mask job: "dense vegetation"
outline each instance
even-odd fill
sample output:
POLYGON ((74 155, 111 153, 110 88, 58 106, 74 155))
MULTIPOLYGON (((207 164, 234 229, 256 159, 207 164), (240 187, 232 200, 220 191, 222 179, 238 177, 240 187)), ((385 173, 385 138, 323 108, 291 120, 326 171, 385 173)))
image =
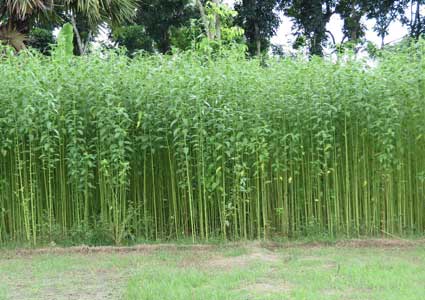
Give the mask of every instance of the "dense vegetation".
POLYGON ((247 60, 234 51, 213 59, 190 52, 174 56, 140 56, 133 59, 113 52, 79 57, 27 53, 2 57, 0 95, 0 240, 37 242, 69 234, 80 228, 101 228, 116 244, 129 239, 235 239, 269 238, 275 236, 297 236, 321 233, 331 236, 347 236, 421 233, 425 228, 425 151, 425 73, 425 43, 421 42, 398 53, 386 53, 371 67, 366 63, 344 57, 335 63, 321 59, 291 59, 266 61, 247 60))
POLYGON ((97 36, 105 39, 104 34, 109 31, 109 39, 104 46, 108 47, 112 44, 127 47, 130 55, 140 50, 157 53, 170 53, 176 48, 183 50, 188 48, 203 35, 211 41, 219 41, 228 38, 228 27, 237 25, 244 38, 238 40, 248 46, 250 55, 266 55, 271 47, 275 53, 288 53, 282 45, 271 45, 271 38, 277 33, 283 15, 291 20, 293 32, 296 38, 292 45, 296 49, 300 48, 312 55, 327 55, 330 51, 338 51, 342 48, 369 49, 372 44, 367 41, 366 32, 374 31, 380 38, 383 47, 390 32, 391 25, 397 22, 405 27, 408 37, 417 40, 425 34, 425 0, 225 0, 107 0, 91 1, 71 0, 0 0, 0 43, 10 45, 18 51, 28 46, 38 49, 47 55, 54 30, 67 22, 72 23, 75 36, 74 43, 75 54, 84 55, 92 50, 90 46, 97 36), (342 40, 336 40, 337 34, 331 20, 336 17, 342 21, 342 40), (368 28, 366 20, 373 24, 373 28, 368 28), (227 13, 234 7, 234 13, 227 13), (329 24, 333 30, 329 31, 329 24))

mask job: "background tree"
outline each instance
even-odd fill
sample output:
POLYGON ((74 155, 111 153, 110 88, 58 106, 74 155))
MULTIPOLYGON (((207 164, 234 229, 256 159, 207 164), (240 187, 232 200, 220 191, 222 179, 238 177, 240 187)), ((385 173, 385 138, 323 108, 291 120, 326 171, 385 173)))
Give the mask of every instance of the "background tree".
POLYGON ((226 5, 222 3, 222 0, 195 0, 196 5, 198 9, 200 15, 200 19, 206 36, 208 40, 212 40, 219 41, 222 39, 222 29, 223 17, 227 22, 229 26, 229 17, 234 18, 238 13, 231 9, 226 5))
POLYGON ((381 47, 383 47, 385 38, 388 34, 388 30, 390 25, 397 19, 402 17, 405 11, 407 2, 406 0, 376 0, 374 1, 369 1, 369 3, 367 15, 368 19, 374 19, 376 22, 373 29, 378 35, 381 39, 381 47))
POLYGON ((127 26, 122 26, 115 29, 112 33, 111 38, 117 45, 121 46, 125 46, 130 56, 133 56, 137 51, 143 50, 149 52, 154 52, 154 42, 151 37, 147 33, 145 27, 142 25, 129 25, 127 26))
POLYGON ((28 35, 27 44, 29 46, 32 48, 39 50, 42 54, 48 55, 51 49, 51 45, 54 44, 55 40, 54 38, 52 29, 48 29, 39 27, 34 27, 36 28, 31 29, 28 35))
POLYGON ((401 18, 401 22, 408 28, 409 36, 417 41, 425 32, 425 16, 423 10, 423 5, 425 4, 425 0, 411 0, 406 2, 405 4, 408 9, 407 14, 403 14, 401 18))
POLYGON ((365 26, 361 22, 362 18, 366 15, 370 2, 374 2, 367 0, 339 0, 336 5, 335 12, 340 15, 340 16, 343 21, 343 27, 342 29, 344 37, 343 36, 343 41, 356 42, 360 40, 365 34, 365 26))
POLYGON ((238 13, 236 20, 236 24, 243 28, 245 35, 250 55, 259 55, 263 52, 268 50, 270 46, 270 38, 276 34, 276 31, 280 23, 280 19, 277 13, 276 9, 278 2, 277 0, 243 0, 235 4, 235 9, 238 13))
POLYGON ((185 51, 185 50, 194 49, 196 46, 205 36, 204 28, 200 19, 190 19, 190 25, 185 26, 181 27, 172 27, 170 37, 172 46, 178 49, 185 51))
POLYGON ((36 21, 44 15, 48 15, 53 6, 53 1, 49 0, 0 0, 0 41, 13 47, 18 51, 25 48, 25 40, 27 39, 27 35, 30 31, 36 21))
POLYGON ((297 40, 298 44, 304 37, 307 43, 310 55, 316 55, 323 56, 323 47, 328 38, 326 27, 331 17, 335 12, 336 1, 332 0, 282 0, 280 7, 282 8, 286 15, 292 19, 294 23, 294 29, 296 30, 297 40))
POLYGON ((87 45, 90 40, 101 24, 107 24, 112 27, 132 19, 134 17, 136 6, 136 0, 103 0, 95 1, 73 0, 62 0, 55 2, 52 0, 0 0, 0 40, 11 45, 17 50, 24 48, 27 36, 36 23, 43 19, 49 19, 52 26, 57 26, 68 21, 72 23, 75 34, 79 54, 83 54, 87 49, 87 45))
POLYGON ((346 40, 353 43, 358 43, 365 35, 366 28, 362 22, 364 18, 376 20, 373 29, 381 39, 381 48, 384 44, 384 40, 387 34, 390 24, 403 15, 406 7, 406 0, 339 0, 336 6, 336 11, 340 16, 344 23, 343 27, 344 41, 346 40))
MULTIPOLYGON (((145 0, 138 3, 137 14, 134 23, 143 27, 139 27, 140 33, 145 36, 143 39, 151 39, 154 43, 157 50, 162 53, 168 53, 171 49, 171 31, 174 29, 189 25, 191 19, 199 17, 198 11, 190 0, 145 0), (140 32, 140 28, 144 28, 144 33, 140 32)), ((147 43, 143 43, 138 46, 142 46, 144 50, 152 51, 152 47, 147 43)), ((129 46, 127 42, 126 46, 129 46)))
POLYGON ((114 28, 126 22, 133 20, 136 12, 137 4, 137 0, 104 0, 94 1, 72 0, 65 0, 64 5, 64 19, 72 24, 74 31, 74 39, 76 42, 76 54, 83 54, 88 50, 88 45, 98 33, 101 25, 105 24, 111 28, 114 28))

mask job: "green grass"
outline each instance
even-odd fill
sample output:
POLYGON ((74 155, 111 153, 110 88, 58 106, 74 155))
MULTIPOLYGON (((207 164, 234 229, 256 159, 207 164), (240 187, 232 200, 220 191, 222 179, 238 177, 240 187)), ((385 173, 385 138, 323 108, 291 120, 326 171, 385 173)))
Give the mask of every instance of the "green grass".
POLYGON ((29 254, 18 256, 9 251, 0 252, 0 299, 25 299, 29 300, 58 299, 87 299, 159 300, 214 299, 245 300, 249 299, 298 300, 320 299, 327 300, 351 299, 390 300, 422 300, 425 293, 425 247, 379 248, 352 248, 336 246, 324 247, 263 248, 257 243, 235 246, 207 246, 201 247, 169 246, 157 249, 147 247, 148 250, 128 253, 111 253, 83 254, 79 253, 57 254, 29 254))

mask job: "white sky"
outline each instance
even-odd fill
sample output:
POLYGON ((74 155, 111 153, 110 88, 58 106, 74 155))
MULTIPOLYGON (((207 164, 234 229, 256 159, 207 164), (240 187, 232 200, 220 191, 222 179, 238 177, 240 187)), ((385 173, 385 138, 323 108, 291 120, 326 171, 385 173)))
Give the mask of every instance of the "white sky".
MULTIPOLYGON (((282 45, 287 47, 291 46, 294 39, 292 32, 292 27, 293 23, 291 22, 290 18, 283 16, 283 13, 280 13, 282 21, 276 35, 272 39, 272 43, 282 45)), ((385 38, 385 43, 390 43, 396 41, 400 39, 407 34, 407 30, 399 22, 395 22, 390 25, 389 30, 389 34, 385 38)), ((340 43, 343 37, 342 34, 342 21, 338 15, 333 15, 330 21, 327 26, 327 28, 334 36, 337 43, 340 43)), ((363 20, 363 24, 366 25, 366 39, 374 43, 379 46, 381 44, 381 40, 373 30, 374 20, 363 20)), ((223 2, 231 6, 238 0, 223 0, 223 2)))

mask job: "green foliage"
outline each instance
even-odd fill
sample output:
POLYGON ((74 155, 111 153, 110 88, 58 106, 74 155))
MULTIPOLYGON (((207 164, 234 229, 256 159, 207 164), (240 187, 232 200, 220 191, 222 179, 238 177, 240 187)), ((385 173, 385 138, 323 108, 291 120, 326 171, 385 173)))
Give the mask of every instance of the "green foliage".
POLYGON ((362 43, 364 39, 366 27, 363 23, 364 18, 376 21, 373 29, 381 39, 381 46, 383 46, 385 37, 388 35, 388 29, 392 22, 404 15, 406 7, 409 1, 403 0, 339 0, 336 4, 335 12, 339 14, 344 23, 343 26, 344 41, 346 40, 351 43, 362 43))
POLYGON ((212 1, 207 1, 206 8, 206 15, 210 26, 209 31, 214 35, 212 36, 217 36, 217 29, 216 18, 219 17, 220 21, 221 39, 225 40, 232 40, 239 36, 243 34, 240 27, 234 26, 233 27, 234 19, 238 14, 235 10, 231 9, 227 5, 223 4, 218 4, 212 1))
POLYGON ((322 233, 328 237, 420 233, 425 229, 424 205, 425 143, 424 66, 425 43, 421 41, 397 52, 383 52, 373 68, 364 63, 344 57, 335 64, 319 58, 270 60, 264 68, 258 60, 244 60, 239 52, 228 52, 213 59, 190 51, 176 56, 137 56, 134 60, 112 51, 66 61, 27 53, 3 58, 1 70, 0 143, 0 240, 39 242, 46 233, 59 231, 65 234, 95 221, 107 229, 116 244, 131 240, 202 239, 252 239, 278 236, 293 237, 322 233))
POLYGON ((235 18, 238 14, 235 10, 231 9, 225 4, 218 4, 211 1, 207 1, 205 8, 206 17, 208 21, 208 34, 202 36, 199 42, 195 42, 195 49, 201 52, 201 53, 209 55, 214 53, 227 52, 228 49, 238 49, 237 52, 242 53, 246 52, 246 48, 243 40, 244 30, 240 27, 234 24, 235 22, 235 18), (216 23, 218 19, 220 23, 216 23))
POLYGON ((365 33, 365 26, 361 22, 362 17, 364 17, 369 7, 372 3, 377 1, 359 0, 339 0, 337 2, 335 10, 339 15, 343 21, 343 26, 342 30, 344 35, 344 40, 346 39, 350 42, 355 42, 364 37, 365 33))
POLYGON ((73 44, 74 33, 72 25, 68 23, 64 24, 58 35, 57 40, 57 48, 55 49, 55 53, 62 55, 63 57, 72 56, 73 54, 74 49, 73 44))
POLYGON ((53 33, 51 30, 40 28, 35 28, 31 30, 29 34, 29 38, 27 44, 31 47, 38 50, 42 53, 44 54, 48 54, 51 50, 51 45, 55 43, 54 36, 53 38, 53 33))
POLYGON ((407 6, 409 10, 409 13, 400 15, 401 22, 408 28, 409 36, 411 38, 417 40, 425 34, 425 19, 424 8, 425 0, 402 0, 397 2, 404 3, 404 8, 407 6))
POLYGON ((367 12, 367 17, 376 21, 375 25, 373 29, 378 35, 381 39, 381 45, 385 44, 384 43, 384 38, 389 34, 388 30, 391 23, 404 15, 407 2, 406 0, 379 0, 375 1, 368 1, 369 5, 367 12))
MULTIPOLYGON (((384 44, 384 38, 388 33, 388 29, 391 23, 400 18, 405 25, 419 29, 421 22, 410 22, 410 19, 404 15, 409 3, 413 3, 424 2, 421 0, 417 1, 395 0, 290 0, 280 0, 280 7, 285 13, 289 17, 293 19, 297 32, 295 32, 297 39, 294 44, 294 49, 305 44, 300 41, 305 41, 308 47, 310 54, 322 56, 324 47, 328 44, 329 37, 332 38, 333 46, 340 47, 338 43, 349 43, 348 47, 354 48, 360 44, 368 44, 364 39, 366 27, 363 23, 364 19, 374 20, 375 24, 373 29, 381 39, 382 47, 384 44), (342 41, 335 41, 334 36, 326 28, 331 17, 337 14, 343 22, 343 27, 342 29, 343 37, 342 41)), ((412 18, 420 19, 420 11, 415 14, 411 11, 412 18)))
POLYGON ((186 31, 191 25, 191 19, 195 19, 199 16, 194 6, 187 0, 149 0, 138 2, 136 16, 133 23, 120 27, 114 28, 112 36, 113 40, 126 47, 131 54, 139 50, 143 50, 151 52, 156 52, 166 53, 170 52, 172 46, 186 48, 188 44, 184 43, 186 31))
POLYGON ((172 47, 179 49, 184 51, 187 50, 195 49, 197 44, 203 39, 204 35, 203 36, 202 26, 199 20, 195 19, 192 19, 189 25, 181 27, 172 27, 170 30, 170 40, 172 47))
POLYGON ((270 45, 270 38, 274 36, 280 23, 279 17, 276 10, 277 4, 281 1, 273 0, 262 0, 258 1, 244 0, 235 4, 235 9, 238 13, 236 18, 236 22, 244 31, 247 42, 249 53, 252 55, 258 54, 258 52, 263 52, 267 51, 270 45))
POLYGON ((113 39, 117 44, 121 46, 125 46, 131 56, 135 54, 136 52, 141 50, 149 52, 153 52, 154 50, 153 44, 153 40, 147 35, 144 27, 140 25, 132 25, 126 26, 116 28, 113 33, 113 39))
MULTIPOLYGON (((79 224, 75 224, 64 233, 63 230, 59 224, 52 224, 50 223, 48 214, 45 214, 44 218, 39 227, 39 242, 41 245, 58 246, 63 246, 65 247, 82 245, 93 246, 113 245, 115 243, 113 233, 109 224, 102 223, 102 221, 96 220, 92 220, 89 222, 84 221, 79 224)), ((124 242, 132 242, 128 240, 124 242)))
POLYGON ((302 37, 307 41, 308 48, 311 55, 323 56, 323 48, 328 39, 326 26, 334 12, 337 1, 335 0, 282 0, 280 4, 281 9, 294 21, 294 29, 297 30, 295 34, 297 38, 302 37))
POLYGON ((112 27, 114 27, 129 21, 134 17, 136 10, 136 1, 132 0, 105 0, 93 1, 71 0, 60 1, 57 4, 52 1, 42 0, 33 1, 29 0, 20 1, 16 0, 1 1, 0 8, 0 42, 11 45, 18 51, 25 48, 26 35, 34 28, 42 24, 47 28, 53 28, 68 21, 75 25, 76 36, 79 40, 76 48, 78 54, 83 54, 86 49, 87 43, 91 41, 92 34, 98 32, 100 25, 105 23, 112 27), (83 26, 77 22, 83 22, 83 26), (80 29, 88 30, 85 32, 80 29))

